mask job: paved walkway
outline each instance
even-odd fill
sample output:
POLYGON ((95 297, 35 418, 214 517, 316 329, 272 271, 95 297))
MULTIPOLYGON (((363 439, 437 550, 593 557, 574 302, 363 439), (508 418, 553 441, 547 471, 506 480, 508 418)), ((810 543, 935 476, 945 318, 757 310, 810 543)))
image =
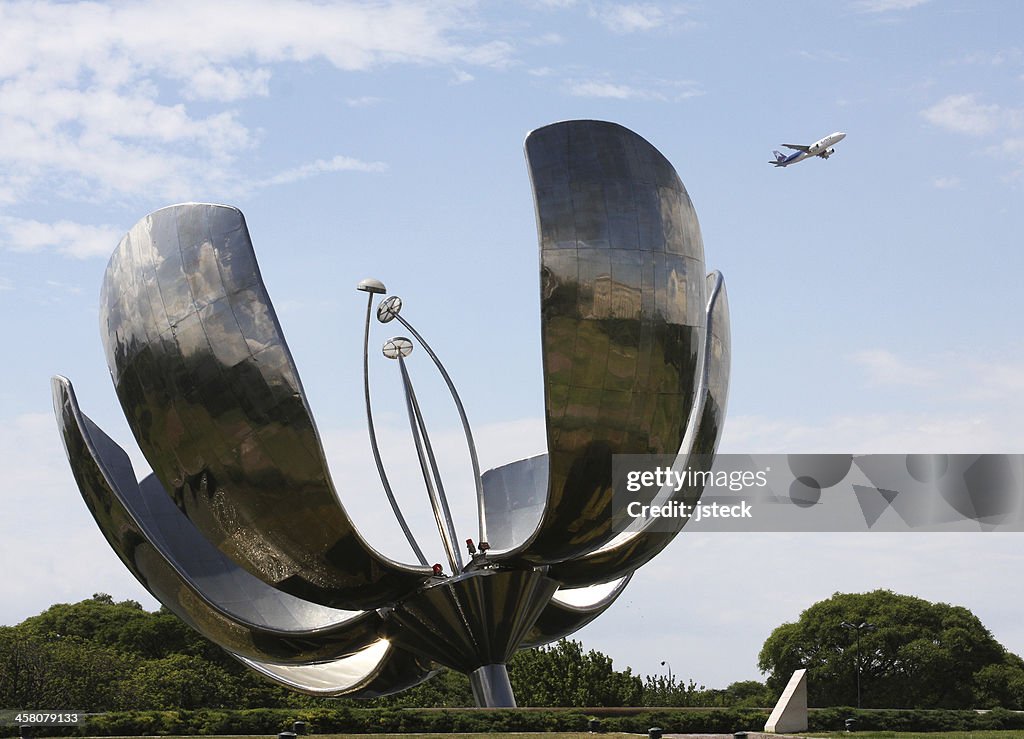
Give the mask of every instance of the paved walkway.
MULTIPOLYGON (((662 734, 663 739, 733 739, 733 734, 662 734)), ((766 734, 762 732, 746 731, 746 739, 807 739, 803 736, 795 734, 766 734)))

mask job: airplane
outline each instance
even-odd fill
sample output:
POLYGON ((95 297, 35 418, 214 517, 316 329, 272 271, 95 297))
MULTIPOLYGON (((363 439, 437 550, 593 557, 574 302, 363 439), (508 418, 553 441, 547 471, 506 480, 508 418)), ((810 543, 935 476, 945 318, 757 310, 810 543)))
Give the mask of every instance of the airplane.
POLYGON ((794 153, 788 155, 774 150, 775 160, 768 162, 776 167, 785 167, 815 156, 827 159, 834 153, 834 145, 846 137, 846 132, 834 132, 809 146, 789 144, 782 144, 785 148, 793 149, 794 153))

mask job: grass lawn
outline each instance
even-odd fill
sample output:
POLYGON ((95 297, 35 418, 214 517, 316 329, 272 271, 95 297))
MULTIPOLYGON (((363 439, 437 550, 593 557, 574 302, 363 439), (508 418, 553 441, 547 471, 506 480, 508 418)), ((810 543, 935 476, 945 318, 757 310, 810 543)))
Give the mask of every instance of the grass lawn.
MULTIPOLYGON (((609 732, 596 734, 587 732, 502 732, 498 733, 405 733, 319 734, 307 736, 303 739, 408 739, 436 739, 447 736, 456 736, 462 739, 523 739, 529 737, 551 737, 559 739, 593 739, 621 737, 643 737, 647 734, 609 732)), ((808 732, 799 735, 809 737, 823 737, 829 739, 1024 739, 1024 730, 1008 730, 1002 731, 948 732, 895 732, 891 731, 863 732, 808 732)), ((247 736, 235 735, 225 739, 276 739, 267 735, 247 736)), ((215 739, 212 737, 163 736, 158 739, 215 739)), ((101 739, 138 739, 135 737, 104 737, 101 739)), ((45 735, 40 733, 40 739, 44 739, 45 735)))
MULTIPOLYGON (((456 736, 462 739, 523 739, 527 737, 552 737, 558 739, 596 739, 600 737, 633 737, 646 737, 646 733, 640 734, 609 732, 599 734, 584 732, 499 732, 497 733, 372 733, 350 734, 325 734, 307 735, 304 739, 436 739, 440 737, 456 736)), ((239 736, 221 737, 220 739, 276 739, 267 735, 239 736)), ((158 739, 215 739, 215 737, 186 737, 162 736, 158 739)), ((100 739, 138 739, 138 737, 104 737, 100 739)), ((38 739, 45 739, 41 735, 38 739)))
POLYGON ((841 731, 827 732, 810 732, 803 735, 810 737, 842 737, 846 739, 1024 739, 1024 731, 1009 730, 1007 731, 952 731, 918 732, 876 731, 860 731, 850 734, 841 731))

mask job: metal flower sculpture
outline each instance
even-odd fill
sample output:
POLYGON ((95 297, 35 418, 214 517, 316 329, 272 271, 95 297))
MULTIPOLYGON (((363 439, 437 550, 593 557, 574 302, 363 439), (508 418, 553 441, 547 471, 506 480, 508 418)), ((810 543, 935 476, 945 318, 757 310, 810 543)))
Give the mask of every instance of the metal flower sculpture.
MULTIPOLYGON (((138 481, 125 452, 81 412, 68 379, 53 378, 55 410, 74 477, 101 530, 124 564, 156 598, 205 636, 257 671, 289 687, 317 695, 370 697, 395 692, 429 678, 441 665, 469 674, 478 705, 515 706, 505 664, 515 652, 569 635, 602 613, 624 589, 633 571, 658 554, 679 530, 615 532, 612 525, 611 457, 617 454, 678 454, 682 460, 713 456, 725 411, 729 364, 729 312, 721 275, 705 275, 701 234, 689 196, 669 162, 645 140, 617 124, 574 120, 540 128, 525 140, 540 236, 543 361, 548 454, 479 473, 472 434, 454 386, 437 356, 402 315, 398 297, 382 300, 375 315, 383 323, 398 321, 412 337, 390 338, 383 351, 400 364, 417 455, 449 564, 430 566, 402 516, 378 453, 364 361, 370 442, 384 489, 419 564, 395 562, 368 546, 339 502, 305 395, 260 274, 243 216, 235 208, 204 204, 176 205, 153 212, 129 230, 109 261, 101 294, 101 325, 109 368, 127 420, 153 472, 138 481), (464 424, 477 484, 480 534, 464 562, 405 360, 415 346, 428 353, 447 383, 464 424)), ((372 307, 384 284, 366 279, 357 286, 368 294, 364 356, 368 350, 372 307)))

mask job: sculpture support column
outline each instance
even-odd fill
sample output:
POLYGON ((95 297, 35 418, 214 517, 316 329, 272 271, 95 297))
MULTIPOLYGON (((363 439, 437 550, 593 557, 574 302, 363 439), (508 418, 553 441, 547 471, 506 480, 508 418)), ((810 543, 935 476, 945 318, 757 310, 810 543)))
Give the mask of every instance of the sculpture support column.
POLYGON ((517 708, 511 684, 505 664, 492 664, 482 666, 470 673, 469 677, 475 701, 478 707, 499 708, 517 708))

